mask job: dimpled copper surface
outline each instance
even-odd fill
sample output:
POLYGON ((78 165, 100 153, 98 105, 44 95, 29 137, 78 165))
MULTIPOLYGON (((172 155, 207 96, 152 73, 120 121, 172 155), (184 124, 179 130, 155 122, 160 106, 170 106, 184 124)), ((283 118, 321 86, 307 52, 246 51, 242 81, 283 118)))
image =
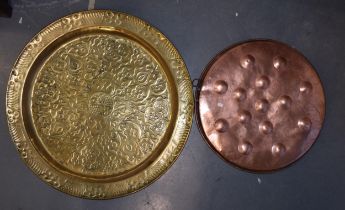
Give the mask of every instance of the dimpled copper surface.
POLYGON ((299 159, 311 146, 315 141, 321 129, 325 111, 325 100, 322 86, 318 76, 311 65, 299 52, 284 44, 274 41, 250 41, 230 48, 222 52, 209 64, 204 73, 200 83, 198 96, 199 100, 197 109, 200 127, 204 136, 213 149, 217 151, 224 159, 239 167, 253 171, 270 171, 282 168, 299 159))

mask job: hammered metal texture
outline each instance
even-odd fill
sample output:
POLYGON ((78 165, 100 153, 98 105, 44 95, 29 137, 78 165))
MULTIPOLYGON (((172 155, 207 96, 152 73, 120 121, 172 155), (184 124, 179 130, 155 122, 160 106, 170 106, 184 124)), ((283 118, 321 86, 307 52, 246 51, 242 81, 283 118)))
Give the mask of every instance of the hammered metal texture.
POLYGON ((321 129, 325 111, 325 100, 322 86, 318 76, 311 65, 300 53, 286 45, 275 41, 251 41, 231 47, 218 55, 206 68, 200 82, 199 88, 200 92, 197 93, 197 116, 202 133, 209 144, 225 160, 241 168, 253 171, 271 171, 285 167, 298 159, 307 152, 315 141, 321 129))
POLYGON ((95 10, 73 14, 54 22, 35 36, 27 45, 18 59, 12 71, 8 85, 7 100, 7 114, 11 135, 22 157, 33 171, 46 182, 62 191, 76 196, 93 199, 106 199, 124 195, 138 190, 150 184, 169 168, 181 151, 187 139, 192 122, 193 100, 191 82, 186 68, 179 54, 167 38, 156 29, 139 19, 126 14, 109 11, 99 11, 95 10))

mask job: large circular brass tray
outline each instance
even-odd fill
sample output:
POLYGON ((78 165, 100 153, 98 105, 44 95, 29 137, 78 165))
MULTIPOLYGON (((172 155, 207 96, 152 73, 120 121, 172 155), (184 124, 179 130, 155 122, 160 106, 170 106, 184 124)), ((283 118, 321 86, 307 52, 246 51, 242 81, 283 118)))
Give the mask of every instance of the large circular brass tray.
POLYGON ((192 88, 189 76, 181 56, 165 36, 156 29, 138 18, 118 12, 94 10, 73 14, 56 21, 41 31, 27 44, 15 64, 10 76, 7 93, 7 113, 10 132, 16 146, 27 165, 42 179, 57 189, 72 195, 92 199, 107 199, 132 193, 150 184, 170 167, 181 151, 187 139, 192 121, 193 103, 192 88))

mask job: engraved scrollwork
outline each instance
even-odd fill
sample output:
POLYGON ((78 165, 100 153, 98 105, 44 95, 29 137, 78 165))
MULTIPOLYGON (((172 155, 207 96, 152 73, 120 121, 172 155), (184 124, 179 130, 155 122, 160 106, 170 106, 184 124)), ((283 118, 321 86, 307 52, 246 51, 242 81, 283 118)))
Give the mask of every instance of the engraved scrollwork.
POLYGON ((33 102, 33 109, 34 124, 48 151, 61 164, 73 171, 93 175, 116 174, 134 167, 139 164, 154 150, 168 125, 170 119, 168 114, 170 109, 169 94, 166 90, 167 84, 163 71, 158 63, 140 46, 126 39, 114 36, 102 35, 91 35, 71 42, 64 47, 57 50, 42 68, 37 77, 37 82, 34 87, 33 102))
POLYGON ((103 17, 104 22, 108 24, 114 24, 118 25, 122 24, 122 21, 120 19, 120 14, 113 14, 115 13, 108 11, 110 12, 106 12, 103 17))
POLYGON ((14 123, 17 122, 19 116, 19 112, 18 111, 14 111, 10 109, 7 110, 8 119, 10 123, 14 123))
POLYGON ((80 20, 81 15, 78 13, 76 13, 69 17, 64 17, 66 18, 61 19, 61 25, 64 30, 68 31, 72 29, 74 27, 80 26, 82 23, 81 18, 80 20))

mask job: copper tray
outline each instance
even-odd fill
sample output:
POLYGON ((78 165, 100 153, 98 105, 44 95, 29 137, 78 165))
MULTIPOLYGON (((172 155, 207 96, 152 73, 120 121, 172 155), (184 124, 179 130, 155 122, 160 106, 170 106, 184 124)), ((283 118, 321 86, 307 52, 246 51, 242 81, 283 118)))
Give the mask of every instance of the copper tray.
POLYGON ((192 88, 188 73, 180 54, 162 33, 138 18, 118 12, 94 10, 76 13, 58 20, 42 30, 27 44, 15 64, 9 80, 7 94, 7 114, 10 131, 13 140, 21 156, 30 169, 43 180, 57 189, 72 195, 92 199, 107 199, 132 193, 150 184, 165 172, 173 163, 180 153, 187 139, 192 122, 193 103, 192 88))
POLYGON ((252 40, 231 46, 218 54, 206 67, 198 83, 196 93, 196 116, 200 131, 204 138, 214 151, 229 163, 246 170, 258 172, 268 172, 283 168, 293 163, 305 154, 315 142, 323 123, 325 112, 325 99, 321 82, 314 68, 301 53, 285 44, 272 40, 252 40))

